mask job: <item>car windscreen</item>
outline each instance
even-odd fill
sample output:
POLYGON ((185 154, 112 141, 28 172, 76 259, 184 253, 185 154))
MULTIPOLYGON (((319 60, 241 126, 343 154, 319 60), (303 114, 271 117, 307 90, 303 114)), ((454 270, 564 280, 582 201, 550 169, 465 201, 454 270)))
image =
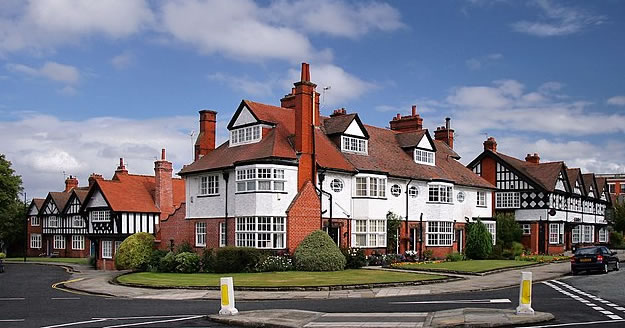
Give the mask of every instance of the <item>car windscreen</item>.
POLYGON ((584 248, 577 250, 575 253, 575 255, 593 255, 598 253, 599 249, 597 248, 584 248))

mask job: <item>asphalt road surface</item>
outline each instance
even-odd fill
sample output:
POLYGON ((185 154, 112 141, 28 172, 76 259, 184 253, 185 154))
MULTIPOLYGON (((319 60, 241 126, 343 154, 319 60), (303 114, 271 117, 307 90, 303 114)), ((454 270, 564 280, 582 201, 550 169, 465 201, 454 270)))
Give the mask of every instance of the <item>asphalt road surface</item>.
MULTIPOLYGON (((219 311, 219 301, 188 301, 144 300, 113 298, 69 293, 52 287, 55 283, 69 279, 69 274, 59 267, 30 264, 6 264, 6 273, 0 274, 0 327, 45 327, 49 328, 72 327, 122 327, 126 326, 147 327, 225 327, 207 320, 202 317, 219 311)), ((625 271, 570 277, 544 283, 535 283, 533 289, 533 306, 535 310, 553 313, 556 317, 555 321, 530 326, 535 327, 625 327, 625 293, 622 282, 625 278, 625 271)), ((518 287, 490 291, 437 295, 426 295, 370 299, 297 300, 272 301, 236 302, 239 311, 264 309, 296 309, 335 313, 417 313, 464 307, 499 308, 515 308, 518 301, 518 287)), ((381 323, 385 316, 379 316, 381 323)))

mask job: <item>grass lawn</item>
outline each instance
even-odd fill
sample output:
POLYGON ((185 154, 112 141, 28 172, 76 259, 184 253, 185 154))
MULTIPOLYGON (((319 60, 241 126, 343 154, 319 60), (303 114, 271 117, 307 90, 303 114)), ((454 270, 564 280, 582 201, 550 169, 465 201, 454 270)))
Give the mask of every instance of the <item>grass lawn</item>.
POLYGON ((220 274, 206 273, 183 274, 179 273, 161 273, 143 272, 124 275, 117 278, 119 282, 153 286, 165 286, 178 287, 191 286, 195 287, 206 286, 219 286, 220 277, 232 276, 234 280, 234 285, 244 287, 302 287, 380 283, 386 283, 420 281, 444 278, 444 276, 375 270, 358 269, 333 272, 301 272, 297 271, 277 272, 220 274))
POLYGON ((406 263, 394 265, 394 267, 403 269, 418 270, 426 269, 429 270, 442 270, 477 273, 500 269, 506 268, 527 266, 537 263, 532 261, 502 260, 464 260, 466 261, 431 263, 425 263, 421 264, 415 263, 406 263))
MULTIPOLYGON (((82 264, 88 264, 88 258, 62 258, 60 257, 56 258, 40 257, 28 257, 26 258, 27 262, 54 262, 61 263, 82 264)), ((4 260, 8 261, 23 262, 23 257, 19 257, 21 258, 7 258, 4 260)))

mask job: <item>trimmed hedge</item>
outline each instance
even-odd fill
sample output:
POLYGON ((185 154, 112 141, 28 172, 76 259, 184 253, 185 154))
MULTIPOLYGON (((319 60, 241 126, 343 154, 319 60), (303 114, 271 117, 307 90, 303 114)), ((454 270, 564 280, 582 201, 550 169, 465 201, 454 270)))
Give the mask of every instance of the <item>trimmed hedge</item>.
POLYGON ((339 271, 344 269, 346 264, 346 259, 339 248, 326 232, 318 230, 308 235, 298 246, 294 254, 295 266, 298 271, 339 271))
POLYGON ((140 232, 132 235, 125 239, 121 244, 114 259, 117 269, 146 270, 150 261, 153 249, 154 241, 154 236, 145 232, 140 232))
POLYGON ((213 263, 214 272, 219 273, 253 272, 263 257, 263 251, 254 248, 244 247, 225 246, 216 250, 213 263))

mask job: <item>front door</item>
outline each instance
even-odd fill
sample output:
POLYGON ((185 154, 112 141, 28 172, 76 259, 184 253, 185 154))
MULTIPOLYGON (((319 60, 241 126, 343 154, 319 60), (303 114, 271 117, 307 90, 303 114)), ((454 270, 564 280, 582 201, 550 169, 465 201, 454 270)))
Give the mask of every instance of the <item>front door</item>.
POLYGON ((91 241, 90 246, 90 256, 95 256, 96 252, 96 245, 95 241, 91 241))
POLYGON ((544 226, 543 222, 539 222, 539 231, 538 238, 539 236, 538 245, 538 253, 540 254, 544 254, 545 252, 545 224, 544 226))
POLYGON ((340 229, 337 227, 324 227, 324 231, 326 231, 331 238, 336 244, 340 246, 340 229))

